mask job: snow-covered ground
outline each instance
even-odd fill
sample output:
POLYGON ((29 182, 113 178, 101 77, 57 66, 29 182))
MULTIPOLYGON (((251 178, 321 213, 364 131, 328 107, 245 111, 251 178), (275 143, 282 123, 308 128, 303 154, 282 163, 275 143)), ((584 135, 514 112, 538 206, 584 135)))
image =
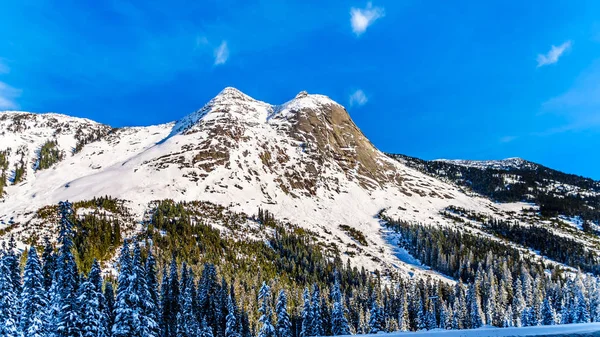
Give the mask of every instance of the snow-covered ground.
POLYGON ((413 332, 398 332, 385 334, 369 335, 359 335, 369 337, 377 336, 382 337, 427 336, 458 337, 499 337, 522 336, 600 336, 600 323, 586 323, 584 324, 571 324, 548 326, 541 326, 514 328, 502 328, 486 327, 477 329, 457 330, 437 330, 413 332))

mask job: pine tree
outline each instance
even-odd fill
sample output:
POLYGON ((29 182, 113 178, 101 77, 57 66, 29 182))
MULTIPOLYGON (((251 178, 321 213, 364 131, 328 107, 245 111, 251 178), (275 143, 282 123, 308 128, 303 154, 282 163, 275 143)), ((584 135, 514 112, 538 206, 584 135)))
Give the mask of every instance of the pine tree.
POLYGON ((107 330, 109 333, 112 331, 112 327, 114 323, 115 317, 115 297, 114 290, 113 286, 111 282, 106 282, 104 292, 104 297, 106 306, 107 318, 107 330))
POLYGON ((400 306, 398 321, 399 321, 399 327, 400 331, 409 331, 410 329, 410 318, 408 310, 406 291, 402 291, 402 300, 400 306))
POLYGON ((270 301, 270 288, 264 281, 259 291, 258 299, 260 303, 259 313, 261 315, 259 319, 260 327, 258 337, 275 337, 275 330, 272 324, 271 310, 270 301))
POLYGON ((56 292, 58 296, 55 297, 58 309, 56 320, 53 325, 58 337, 80 337, 79 320, 79 311, 77 307, 77 298, 79 278, 77 267, 73 253, 72 255, 74 231, 71 219, 73 213, 72 204, 66 201, 59 203, 60 226, 59 237, 60 246, 54 279, 57 284, 56 292))
POLYGON ((376 334, 383 331, 382 322, 380 315, 381 310, 380 312, 379 306, 376 300, 372 298, 372 303, 370 312, 369 325, 369 334, 376 334))
POLYGON ((126 337, 135 336, 137 314, 134 310, 132 300, 135 295, 131 286, 133 275, 131 258, 128 241, 126 239, 120 251, 118 281, 115 308, 114 310, 115 314, 114 323, 112 329, 112 337, 126 337))
POLYGON ((302 325, 300 335, 300 337, 307 337, 312 336, 312 311, 310 293, 308 288, 305 288, 303 295, 303 300, 302 319, 302 325))
MULTIPOLYGON (((236 314, 236 308, 231 293, 228 297, 227 305, 228 313, 226 317, 226 322, 225 337, 240 337, 240 334, 238 330, 238 322, 236 314)), ((282 336, 278 335, 278 337, 290 337, 288 336, 282 336)), ((279 327, 279 319, 278 321, 278 329, 279 327)), ((279 306, 278 309, 279 310, 279 306)))
POLYGON ((95 285, 89 279, 82 283, 80 287, 78 301, 78 307, 80 311, 79 321, 79 325, 81 328, 81 337, 109 337, 106 324, 106 318, 105 314, 100 307, 99 297, 99 293, 95 285))
POLYGON ((149 290, 146 281, 146 275, 143 262, 141 258, 141 253, 139 245, 136 242, 134 246, 134 251, 132 265, 132 284, 130 285, 132 289, 133 297, 130 299, 133 306, 133 310, 138 314, 139 325, 135 327, 137 336, 144 337, 158 337, 159 329, 156 316, 156 309, 153 304, 149 290))
POLYGON ((340 286, 339 278, 336 273, 335 281, 332 292, 332 296, 333 306, 331 314, 331 331, 333 336, 342 335, 347 335, 351 333, 349 328, 348 321, 345 316, 345 310, 341 291, 340 286))
POLYGON ((313 289, 311 305, 312 313, 311 332, 311 336, 324 336, 323 327, 321 312, 321 301, 320 290, 317 284, 313 285, 313 289))
POLYGON ((52 280, 54 275, 56 266, 54 250, 48 236, 44 236, 44 249, 42 257, 43 261, 43 269, 44 287, 46 292, 49 292, 50 288, 52 284, 52 280))
POLYGON ((547 298, 543 300, 542 311, 542 325, 554 325, 556 320, 556 315, 554 309, 551 304, 549 300, 547 298))
POLYGON ((471 284, 468 291, 467 296, 467 300, 469 311, 469 327, 475 329, 483 326, 483 322, 481 316, 481 312, 478 299, 475 288, 474 284, 471 284))
POLYGON ((202 319, 201 328, 201 332, 200 337, 214 337, 212 329, 207 323, 206 317, 202 319))
POLYGON ((193 277, 188 276, 185 265, 182 268, 182 283, 180 287, 181 293, 179 302, 180 304, 180 311, 177 317, 177 335, 183 337, 197 337, 201 332, 201 327, 196 318, 193 307, 194 285, 193 277))
POLYGON ((156 265, 156 261, 152 253, 152 249, 148 249, 148 255, 146 259, 146 264, 145 268, 146 276, 146 281, 148 289, 150 296, 149 300, 154 308, 154 317, 158 322, 161 317, 159 296, 158 293, 158 283, 156 265))
POLYGON ((19 328, 18 322, 17 303, 17 297, 15 292, 14 285, 11 279, 11 273, 9 268, 9 264, 5 256, 0 261, 0 336, 7 337, 21 337, 22 333, 19 328))
MULTIPOLYGON (((32 324, 36 324, 35 319, 44 319, 45 310, 47 309, 48 303, 44 286, 44 278, 42 272, 42 268, 37 253, 36 249, 32 246, 29 251, 24 271, 21 297, 20 324, 20 330, 24 332, 28 332, 32 324)), ((42 327, 46 325, 42 320, 42 327)), ((35 328, 32 330, 36 331, 39 329, 35 328)), ((42 331, 37 333, 44 333, 42 331)))
POLYGON ((276 307, 277 322, 276 327, 276 333, 277 337, 292 337, 292 333, 291 329, 292 325, 290 317, 287 310, 287 297, 285 291, 281 290, 279 293, 277 300, 276 307))
POLYGON ((424 306, 421 300, 420 299, 418 305, 419 307, 416 318, 417 324, 417 329, 420 330, 425 330, 427 327, 427 321, 424 306))

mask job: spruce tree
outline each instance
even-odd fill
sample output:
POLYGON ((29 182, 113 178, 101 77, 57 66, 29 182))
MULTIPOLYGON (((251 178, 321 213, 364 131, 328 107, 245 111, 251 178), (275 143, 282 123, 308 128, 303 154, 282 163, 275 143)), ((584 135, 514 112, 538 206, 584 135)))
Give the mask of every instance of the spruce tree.
POLYGON ((194 284, 193 277, 190 277, 187 273, 185 265, 182 268, 182 283, 180 288, 181 294, 179 302, 180 304, 180 312, 178 313, 177 326, 178 336, 183 337, 197 337, 201 332, 201 328, 194 313, 193 304, 194 284))
POLYGON ((131 285, 133 276, 132 265, 128 240, 125 240, 120 252, 118 281, 117 288, 115 308, 114 310, 115 316, 112 331, 112 337, 130 337, 135 335, 138 317, 135 317, 139 314, 134 311, 132 300, 135 294, 131 285))
POLYGON ((260 316, 259 320, 260 326, 258 337, 275 337, 275 330, 272 324, 271 310, 270 299, 271 295, 270 292, 270 288, 264 281, 259 291, 258 298, 260 305, 259 310, 260 316))
POLYGON ((134 309, 138 316, 139 324, 136 328, 137 336, 144 337, 158 337, 159 331, 159 327, 157 322, 156 311, 146 281, 146 275, 144 267, 144 263, 141 258, 141 251, 137 241, 134 246, 134 251, 132 265, 132 282, 131 286, 133 294, 131 301, 134 309))
POLYGON ((104 297, 106 306, 107 318, 107 330, 112 333, 112 327, 114 323, 115 317, 115 296, 113 287, 112 282, 106 282, 104 290, 104 297))
POLYGON ((546 297, 543 302, 542 309, 542 325, 554 325, 556 320, 556 315, 554 309, 549 301, 546 297))
POLYGON ((312 311, 310 293, 308 287, 303 291, 303 307, 301 315, 302 315, 302 324, 301 328, 300 337, 308 337, 312 336, 312 311))
POLYGON ((73 213, 72 204, 66 201, 59 203, 60 228, 59 235, 59 241, 61 245, 59 250, 54 281, 57 282, 57 304, 59 309, 56 321, 53 325, 58 337, 80 337, 79 320, 79 311, 77 307, 77 300, 79 276, 75 259, 72 253, 73 248, 74 226, 71 220, 73 213))
POLYGON ((481 312, 478 298, 474 284, 469 285, 469 290, 467 294, 467 300, 469 311, 469 327, 473 329, 479 328, 479 327, 483 326, 483 321, 481 317, 481 312))
POLYGON ((17 306, 17 297, 11 277, 11 273, 9 267, 11 265, 4 255, 0 260, 0 336, 11 337, 21 337, 22 333, 19 328, 17 306))
MULTIPOLYGON (((36 249, 32 246, 29 251, 24 271, 21 297, 20 324, 20 331, 27 332, 37 319, 43 320, 45 317, 44 313, 47 309, 48 303, 44 286, 44 278, 42 272, 42 268, 37 253, 36 249)), ((42 326, 46 325, 42 320, 42 326)), ((36 328, 32 330, 39 331, 36 328)))
MULTIPOLYGON (((231 293, 228 297, 227 305, 228 313, 226 318, 226 322, 225 337, 240 337, 240 334, 238 330, 238 326, 237 311, 231 293)), ((290 336, 282 336, 278 335, 278 337, 292 337, 290 336)), ((278 321, 278 328, 279 326, 279 319, 278 321)))
POLYGON ((276 327, 276 333, 277 337, 292 337, 292 333, 291 329, 292 325, 290 317, 287 310, 287 297, 285 292, 282 288, 279 293, 277 300, 276 307, 277 322, 276 327))
POLYGON ((55 259, 54 249, 52 245, 48 236, 44 236, 44 249, 42 257, 43 261, 43 269, 44 287, 46 292, 49 292, 52 282, 55 271, 56 264, 55 259))
POLYGON ((105 312, 100 307, 100 300, 99 292, 91 280, 88 279, 81 284, 79 292, 78 303, 78 307, 80 311, 79 321, 79 325, 81 328, 81 337, 107 337, 109 336, 107 328, 105 312))
POLYGON ((345 310, 341 291, 340 286, 339 277, 336 277, 332 292, 332 296, 333 306, 331 313, 331 330, 333 336, 342 335, 347 335, 351 333, 349 328, 348 321, 345 316, 345 310))
POLYGON ((382 321, 380 315, 380 311, 379 306, 376 300, 376 299, 373 298, 370 313, 369 324, 368 322, 369 328, 369 334, 376 334, 383 331, 382 321))
POLYGON ((324 336, 323 330, 323 326, 321 312, 321 301, 320 290, 317 284, 313 285, 313 290, 311 304, 312 314, 311 312, 312 317, 311 328, 311 336, 324 336))

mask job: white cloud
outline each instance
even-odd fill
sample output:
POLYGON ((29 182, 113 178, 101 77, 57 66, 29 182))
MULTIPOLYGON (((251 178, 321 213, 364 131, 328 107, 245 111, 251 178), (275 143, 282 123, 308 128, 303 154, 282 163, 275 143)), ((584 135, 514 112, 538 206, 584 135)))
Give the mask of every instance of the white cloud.
POLYGON ((545 54, 539 54, 537 58, 538 65, 536 66, 539 67, 557 63, 562 54, 566 51, 571 47, 571 41, 567 41, 557 47, 552 44, 550 51, 545 54))
POLYGON ((351 107, 356 105, 361 106, 367 103, 368 99, 364 92, 359 89, 350 95, 349 102, 351 107))
POLYGON ((362 9, 352 7, 350 12, 351 16, 351 24, 353 32, 358 36, 365 32, 367 28, 371 25, 378 19, 384 16, 384 9, 380 7, 373 7, 372 3, 368 1, 366 8, 362 9))
POLYGON ((15 102, 15 98, 19 97, 21 90, 12 87, 3 82, 0 81, 0 110, 6 110, 15 109, 20 106, 15 102))
POLYGON ((503 136, 505 137, 501 137, 500 140, 501 143, 509 143, 517 139, 519 137, 515 136, 503 136))
POLYGON ((218 48, 215 49, 214 54, 215 59, 214 61, 214 65, 220 65, 225 64, 228 59, 229 55, 229 50, 226 41, 223 41, 218 48))

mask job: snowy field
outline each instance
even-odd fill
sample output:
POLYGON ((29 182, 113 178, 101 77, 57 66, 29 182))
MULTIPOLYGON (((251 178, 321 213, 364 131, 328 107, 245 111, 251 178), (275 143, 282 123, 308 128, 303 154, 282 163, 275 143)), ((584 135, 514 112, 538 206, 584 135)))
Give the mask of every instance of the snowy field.
MULTIPOLYGON (((420 336, 432 336, 455 337, 488 337, 531 336, 600 336, 600 323, 573 324, 569 324, 549 326, 541 326, 514 328, 502 328, 486 327, 478 329, 462 330, 437 330, 414 332, 398 332, 386 334, 382 334, 376 335, 381 337, 420 336)), ((374 335, 361 335, 364 336, 376 336, 374 335)))

